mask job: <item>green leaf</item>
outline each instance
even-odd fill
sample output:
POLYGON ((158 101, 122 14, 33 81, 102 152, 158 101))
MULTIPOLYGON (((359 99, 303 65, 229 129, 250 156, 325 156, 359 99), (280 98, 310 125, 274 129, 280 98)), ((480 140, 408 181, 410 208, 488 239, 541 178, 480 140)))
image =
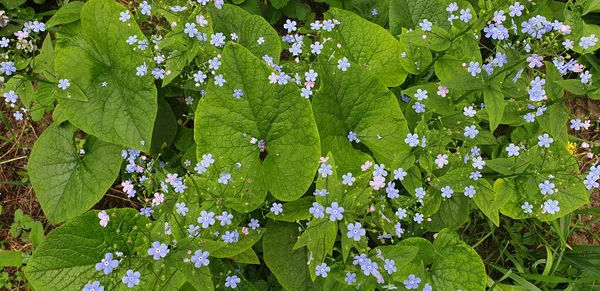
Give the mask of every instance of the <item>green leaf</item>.
POLYGON ((83 148, 86 152, 81 158, 74 142, 74 135, 77 129, 68 123, 61 125, 55 123, 44 131, 35 144, 32 150, 28 165, 28 169, 31 181, 37 197, 47 218, 53 223, 59 223, 88 210, 103 197, 106 191, 116 179, 120 169, 122 158, 120 157, 121 147, 101 141, 93 136, 88 136, 83 148))
POLYGON ((250 14, 243 9, 234 5, 224 4, 222 9, 217 9, 213 7, 211 10, 213 22, 213 28, 215 32, 221 32, 227 36, 231 33, 236 33, 238 37, 237 43, 241 44, 256 56, 261 58, 265 55, 272 57, 275 63, 279 62, 281 50, 281 40, 277 33, 267 21, 262 17, 258 15, 254 15, 250 14), (264 39, 264 43, 260 44, 256 41, 261 37, 264 39))
POLYGON ((313 258, 308 266, 312 280, 316 279, 316 266, 317 266, 324 262, 325 258, 333 254, 333 248, 336 238, 338 229, 337 222, 332 222, 325 218, 313 219, 298 240, 294 247, 296 249, 306 246, 310 257, 313 258))
POLYGON ((350 172, 357 173, 364 162, 372 159, 369 155, 358 148, 366 147, 375 157, 378 162, 394 167, 393 162, 398 157, 403 157, 409 155, 410 149, 404 141, 408 132, 407 124, 394 94, 387 89, 375 76, 360 66, 354 64, 345 72, 338 70, 335 64, 322 64, 318 67, 322 83, 321 87, 313 100, 313 108, 321 140, 323 154, 332 152, 340 174, 350 172), (350 131, 355 132, 360 141, 356 149, 346 136, 350 131))
POLYGON ((437 257, 431 268, 430 272, 433 290, 457 290, 459 289, 472 291, 485 290, 487 278, 483 262, 476 252, 470 246, 463 242, 455 232, 447 229, 439 232, 435 240, 433 245, 437 254, 437 257))
POLYGON ((416 45, 428 48, 434 51, 443 51, 449 48, 451 44, 450 36, 447 31, 439 27, 432 27, 431 31, 423 31, 422 29, 418 29, 404 33, 400 34, 400 39, 416 45))
POLYGON ((270 0, 271 5, 275 8, 278 9, 279 9, 283 8, 287 4, 289 0, 270 0))
POLYGON ((31 229, 30 233, 30 237, 33 247, 36 248, 43 242, 44 238, 44 228, 41 222, 39 221, 35 221, 31 229))
POLYGON ((386 30, 380 26, 364 19, 361 17, 351 12, 334 8, 330 8, 327 13, 332 18, 339 20, 340 24, 329 34, 334 40, 342 45, 340 59, 344 56, 354 63, 354 66, 362 66, 377 76, 382 83, 389 87, 394 87, 403 83, 407 75, 400 63, 400 47, 398 41, 386 30))
MULTIPOLYGON (((468 220, 469 210, 469 199, 463 195, 457 192, 463 190, 459 188, 453 188, 455 192, 450 199, 444 199, 441 203, 439 210, 431 216, 431 222, 426 224, 425 227, 430 231, 439 231, 444 228, 457 229, 464 224, 468 220)), ((439 192, 434 195, 441 195, 439 192)))
POLYGON ((538 117, 538 122, 543 130, 549 134, 559 142, 563 145, 566 146, 568 142, 569 135, 568 134, 568 122, 570 118, 570 113, 563 103, 559 102, 549 106, 545 113, 538 117))
POLYGON ((20 267, 22 264, 23 257, 23 253, 21 252, 0 250, 0 267, 20 267))
POLYGON ((445 6, 442 1, 436 0, 391 0, 390 3, 389 19, 391 32, 396 35, 401 33, 402 28, 408 28, 406 29, 416 28, 417 26, 422 20, 427 19, 435 25, 447 25, 447 13, 445 10, 445 6))
POLYGON ((586 85, 582 83, 580 79, 567 79, 569 80, 564 80, 554 81, 554 83, 559 85, 561 87, 573 94, 582 96, 586 94, 587 90, 586 85))
POLYGON ((244 251, 238 254, 231 257, 231 259, 237 262, 237 263, 246 264, 253 264, 260 265, 260 261, 256 254, 252 248, 249 248, 244 251))
POLYGON ((164 98, 160 98, 158 105, 158 112, 157 117, 155 121, 152 138, 151 145, 151 154, 159 154, 163 146, 164 145, 169 146, 173 141, 177 132, 177 120, 168 102, 164 98))
POLYGON ((309 209, 315 201, 314 197, 308 196, 283 204, 284 212, 279 214, 280 215, 275 215, 271 212, 267 213, 266 217, 275 220, 291 222, 306 220, 310 219, 312 215, 309 213, 309 209))
POLYGON ((224 194, 230 197, 237 195, 241 201, 251 203, 246 207, 241 207, 238 211, 249 211, 256 208, 264 199, 267 189, 278 199, 286 201, 294 200, 302 196, 312 182, 318 165, 320 144, 316 127, 309 101, 301 97, 297 87, 290 83, 283 85, 269 84, 268 77, 273 70, 242 46, 230 42, 224 49, 221 71, 226 81, 225 86, 210 85, 205 96, 199 102, 196 114, 195 135, 198 157, 209 152, 215 157, 215 166, 228 172, 238 161, 242 166, 231 171, 232 179, 224 194), (264 152, 249 141, 253 137, 266 142, 266 147, 264 152), (234 89, 243 89, 243 95, 239 100, 232 96, 234 89), (248 191, 238 192, 244 183, 248 191))
MULTIPOLYGON (((134 209, 113 209, 105 211, 111 217, 107 227, 101 227, 98 222, 98 211, 93 211, 81 216, 74 218, 51 232, 33 254, 24 270, 29 283, 37 290, 45 290, 50 286, 56 290, 79 290, 92 278, 98 275, 95 265, 104 257, 105 253, 119 251, 123 252, 125 256, 139 255, 146 256, 148 255, 135 250, 145 245, 141 231, 149 221, 146 217, 141 215, 134 209)), ((141 250, 145 252, 146 248, 141 250)))
POLYGON ((485 108, 487 112, 489 117, 490 127, 490 131, 494 132, 495 130, 501 122, 504 114, 504 110, 506 105, 506 101, 504 100, 504 96, 496 85, 491 87, 486 87, 483 92, 485 108))
POLYGON ((81 12, 81 21, 63 26, 57 38, 55 68, 57 78, 69 80, 72 85, 77 85, 87 97, 88 102, 62 99, 60 103, 66 118, 79 128, 106 141, 136 149, 149 150, 152 131, 157 110, 156 90, 151 73, 141 77, 136 75, 136 68, 144 63, 152 64, 151 59, 143 54, 134 51, 125 41, 129 36, 136 35, 143 38, 143 34, 135 23, 124 23, 118 20, 120 12, 125 11, 125 7, 113 1, 92 0, 83 5, 81 12), (103 82, 108 83, 104 87, 103 82))
POLYGON ((480 179, 476 188, 476 193, 473 198, 474 201, 477 206, 496 226, 499 226, 499 210, 506 202, 509 197, 503 190, 505 183, 503 183, 504 180, 500 179, 496 180, 493 187, 484 179, 480 179))
POLYGON ((59 9, 46 23, 46 28, 50 28, 58 25, 71 23, 80 20, 80 12, 85 2, 75 1, 66 4, 59 9))
MULTIPOLYGON (((399 41, 401 57, 400 62, 403 68, 408 72, 412 74, 417 75, 421 73, 421 70, 424 70, 432 61, 432 54, 430 50, 424 47, 412 44, 407 41, 401 38, 399 41)), ((434 64, 437 65, 439 60, 434 64)), ((437 68, 436 71, 437 74, 437 68)))
POLYGON ((285 223, 269 220, 267 224, 267 231, 263 239, 263 258, 270 271, 274 274, 281 285, 287 290, 320 290, 319 284, 312 282, 306 262, 308 261, 307 252, 303 249, 293 249, 298 237, 298 226, 292 223, 285 223))
POLYGON ((418 251, 416 257, 422 260, 424 265, 429 265, 435 260, 436 256, 435 250, 431 242, 424 238, 420 237, 411 237, 402 240, 396 245, 403 246, 408 246, 417 247, 418 251))
MULTIPOLYGON (((256 231, 251 231, 246 235, 242 236, 237 243, 229 243, 221 241, 215 241, 207 239, 200 239, 199 244, 208 251, 212 257, 221 258, 230 258, 242 253, 251 248, 254 244, 260 240, 264 233, 264 228, 261 228, 256 231)), ((241 228, 237 231, 241 233, 241 228)))

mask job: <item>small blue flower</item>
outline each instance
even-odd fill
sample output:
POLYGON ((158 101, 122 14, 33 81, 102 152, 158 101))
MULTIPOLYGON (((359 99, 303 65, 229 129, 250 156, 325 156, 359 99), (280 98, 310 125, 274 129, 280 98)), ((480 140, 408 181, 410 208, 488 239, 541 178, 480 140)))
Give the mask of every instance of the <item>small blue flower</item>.
POLYGON ((321 265, 316 266, 316 275, 325 278, 327 277, 329 270, 330 272, 330 267, 325 263, 319 264, 321 265))
POLYGON ((351 65, 346 57, 345 57, 342 59, 338 60, 338 69, 343 70, 341 71, 346 71, 351 65))
POLYGON ((82 290, 83 291, 104 291, 104 287, 100 285, 100 282, 98 281, 94 281, 94 282, 86 284, 82 290))
POLYGON ((248 226, 249 226, 254 230, 255 230, 260 227, 260 223, 259 222, 257 219, 252 218, 251 221, 248 226))
POLYGON ((196 250, 194 254, 191 258, 191 261, 197 269, 203 266, 208 266, 210 262, 211 261, 207 258, 209 257, 209 252, 207 251, 196 250))
POLYGON ((223 240, 228 243, 234 243, 238 242, 239 234, 237 231, 238 230, 235 230, 231 232, 230 231, 226 231, 224 235, 222 237, 223 240))
POLYGON ((159 260, 160 258, 164 258, 169 252, 168 246, 157 241, 152 242, 152 247, 148 249, 147 254, 154 257, 152 258, 155 260, 159 260))
POLYGON ((9 76, 16 72, 16 68, 14 62, 10 61, 11 62, 0 62, 0 73, 3 73, 9 76))
POLYGON ((241 280, 238 276, 234 275, 233 276, 229 276, 226 278, 225 287, 228 287, 233 289, 237 288, 237 284, 241 282, 241 280))
POLYGON ((406 139, 405 137, 404 142, 410 146, 410 147, 414 147, 418 146, 419 142, 419 137, 416 133, 414 134, 408 133, 406 139))
POLYGON ((397 267, 395 265, 395 261, 390 259, 385 259, 385 263, 384 268, 388 273, 388 274, 392 274, 397 271, 397 267))
POLYGON ((553 142, 553 138, 552 138, 546 133, 545 132, 542 136, 538 136, 538 140, 539 140, 538 144, 540 147, 544 147, 549 148, 551 143, 553 142))
POLYGON ((227 185, 231 179, 231 174, 227 173, 221 173, 219 178, 218 181, 220 184, 227 185))
POLYGON ((344 175, 343 174, 342 179, 343 179, 342 184, 350 186, 354 185, 353 184, 356 180, 357 179, 353 177, 352 173, 348 173, 344 175))
POLYGON ((281 203, 273 203, 271 209, 270 207, 270 211, 274 213, 276 215, 278 215, 283 212, 283 208, 281 203))
POLYGON ((559 202, 556 200, 548 200, 546 201, 545 201, 542 207, 543 212, 546 212, 550 214, 555 214, 555 213, 560 211, 559 202))
POLYGON ((546 180, 542 183, 541 183, 538 185, 540 189, 542 195, 546 195, 553 194, 555 193, 554 187, 555 189, 555 184, 547 180, 546 180))
POLYGON ((145 216, 149 217, 153 214, 154 210, 152 208, 148 207, 145 207, 140 209, 140 214, 145 216))
POLYGON ((357 281, 356 277, 356 273, 346 272, 346 276, 345 279, 344 279, 347 284, 351 285, 357 281))
POLYGON ((140 272, 134 272, 133 270, 129 270, 125 273, 127 274, 122 278, 122 282, 128 285, 129 288, 132 288, 140 283, 140 276, 141 276, 140 272))
POLYGON ((332 202, 331 206, 326 208, 326 213, 329 214, 330 214, 330 221, 342 220, 343 217, 342 214, 344 212, 344 208, 340 206, 339 207, 337 202, 332 202))
POLYGON ((421 281, 421 279, 413 274, 410 274, 407 280, 404 280, 403 283, 404 284, 406 289, 417 289, 419 284, 421 281))
POLYGON ((233 97, 238 98, 236 99, 240 99, 244 94, 242 90, 243 89, 234 89, 233 93, 233 97))
POLYGON ((366 231, 362 228, 362 224, 359 222, 355 222, 357 223, 349 223, 347 227, 348 227, 347 237, 352 239, 356 241, 360 241, 361 237, 365 236, 366 235, 366 231))
POLYGON ((322 178, 326 178, 328 176, 333 174, 332 167, 331 165, 326 164, 322 163, 324 164, 321 164, 319 170, 318 168, 318 173, 321 174, 322 178))
POLYGON ((313 202, 311 208, 309 208, 309 213, 310 213, 316 218, 323 218, 324 216, 324 207, 322 206, 317 202, 313 202))
POLYGON ((228 213, 227 211, 223 211, 220 217, 219 218, 221 226, 229 225, 233 222, 230 221, 233 219, 233 215, 228 213))
POLYGON ((530 202, 525 202, 521 207, 526 214, 532 213, 533 207, 534 206, 528 203, 530 202))
POLYGON ((66 90, 70 85, 70 83, 68 79, 60 79, 59 82, 58 87, 63 90, 66 90))
POLYGON ((199 218, 197 219, 198 223, 201 223, 203 228, 207 228, 210 226, 212 226, 215 222, 214 215, 216 214, 213 212, 208 212, 208 213, 204 210, 202 210, 199 218))
POLYGON ((104 258, 100 261, 102 262, 96 264, 95 267, 97 271, 99 271, 103 270, 105 275, 112 273, 113 269, 114 268, 115 268, 119 265, 119 261, 117 260, 113 260, 113 254, 111 253, 106 253, 104 258))
POLYGON ((183 215, 181 216, 186 216, 186 215, 189 210, 185 203, 183 202, 179 203, 176 203, 176 211, 177 213, 183 215))
POLYGON ((422 29, 424 31, 431 31, 432 25, 432 23, 426 19, 424 19, 419 25, 422 29))

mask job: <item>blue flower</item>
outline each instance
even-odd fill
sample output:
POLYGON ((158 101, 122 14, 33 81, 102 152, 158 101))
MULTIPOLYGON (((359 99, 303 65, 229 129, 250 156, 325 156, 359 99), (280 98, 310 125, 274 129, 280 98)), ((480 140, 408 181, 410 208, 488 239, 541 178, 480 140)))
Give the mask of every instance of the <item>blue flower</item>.
POLYGON ((9 62, 1 62, 0 65, 0 73, 4 73, 9 76, 16 72, 16 68, 14 64, 15 63, 11 61, 9 62))
POLYGON ((70 85, 70 83, 68 79, 60 79, 59 82, 58 87, 63 90, 66 90, 70 85))
POLYGON ((461 15, 460 18, 463 22, 467 23, 471 20, 473 16, 472 16, 470 8, 465 8, 467 9, 461 9, 460 12, 461 15))
POLYGON ((292 21, 289 19, 287 19, 285 24, 283 25, 284 29, 287 29, 287 32, 290 33, 297 30, 296 25, 297 24, 296 21, 292 21))
POLYGON ((146 15, 151 15, 151 6, 147 3, 149 2, 145 1, 144 2, 140 4, 140 6, 141 14, 146 15))
POLYGON ((540 147, 544 147, 549 148, 551 143, 553 142, 553 138, 552 138, 546 133, 545 132, 542 136, 538 136, 538 140, 539 140, 538 144, 540 147))
POLYGON ((425 111, 425 104, 419 102, 415 102, 412 107, 416 113, 424 113, 425 111))
POLYGON ((233 97, 239 99, 245 94, 243 92, 242 89, 234 89, 233 93, 233 97))
POLYGON ((395 265, 395 261, 390 259, 385 259, 385 263, 384 268, 388 273, 389 274, 391 274, 397 271, 397 269, 395 265))
POLYGON ((419 25, 423 31, 431 31, 432 25, 432 23, 426 19, 424 19, 419 25))
POLYGON ((410 146, 410 147, 414 147, 418 146, 419 142, 419 137, 416 133, 414 134, 408 133, 406 139, 405 137, 404 142, 410 146))
POLYGON ((112 273, 113 269, 114 268, 115 268, 119 265, 119 261, 117 260, 113 260, 113 254, 111 253, 106 253, 104 258, 100 261, 102 262, 96 264, 95 267, 97 271, 99 271, 103 270, 105 275, 112 273))
POLYGON ((343 70, 341 71, 346 71, 351 65, 346 57, 345 57, 342 59, 338 60, 338 69, 343 70))
POLYGON ((538 54, 533 54, 525 60, 530 63, 529 64, 528 66, 531 68, 539 67, 543 66, 543 59, 542 57, 537 55, 538 54))
POLYGON ((325 263, 319 264, 321 265, 316 266, 316 275, 325 278, 327 277, 329 270, 330 272, 330 267, 325 263))
POLYGON ((353 177, 352 173, 346 173, 348 174, 342 175, 342 180, 343 178, 342 184, 350 186, 354 185, 353 184, 356 180, 357 179, 353 177))
POLYGON ((550 214, 555 214, 555 213, 560 211, 560 207, 558 206, 559 202, 556 200, 548 200, 546 201, 545 201, 542 207, 543 212, 546 212, 550 214))
POLYGON ((283 208, 281 203, 273 203, 271 209, 270 207, 270 211, 274 213, 276 215, 278 215, 283 212, 283 208))
POLYGON ((415 99, 416 97, 418 101, 422 101, 428 98, 428 91, 426 90, 417 89, 417 91, 414 95, 415 99))
POLYGON ((140 209, 140 214, 145 216, 149 217, 153 214, 154 210, 153 212, 152 208, 148 207, 145 207, 140 209))
POLYGON ((127 274, 122 278, 122 282, 128 285, 129 288, 132 288, 140 283, 140 276, 141 276, 140 272, 134 272, 133 270, 129 270, 125 273, 127 274))
POLYGON ((83 291, 104 291, 104 287, 100 285, 100 282, 96 281, 92 282, 94 283, 90 283, 86 284, 82 290, 83 291))
POLYGON ((404 284, 406 289, 417 289, 419 284, 421 281, 421 279, 413 274, 410 274, 407 280, 404 280, 403 283, 404 284))
POLYGON ((547 180, 543 181, 545 182, 539 184, 538 186, 540 190, 542 195, 554 194, 555 193, 554 186, 555 188, 555 184, 547 180))
POLYGON ((509 6, 509 14, 511 17, 520 16, 522 15, 522 11, 524 10, 524 6, 519 3, 520 2, 515 2, 514 4, 509 6))
POLYGON ((310 213, 316 218, 323 218, 324 216, 324 207, 322 206, 317 202, 313 202, 311 208, 309 208, 309 213, 310 213))
POLYGON ((186 33, 190 38, 194 38, 197 33, 198 33, 198 29, 196 28, 196 24, 194 23, 186 23, 185 26, 184 33, 186 33))
POLYGON ((223 211, 220 217, 219 218, 221 226, 229 225, 233 222, 230 221, 233 219, 233 215, 228 213, 227 211, 223 211))
POLYGON ((15 103, 16 103, 19 97, 18 94, 15 93, 15 91, 11 90, 8 92, 3 94, 4 98, 5 98, 5 102, 9 103, 9 102, 14 104, 15 103))
POLYGON ((364 262, 361 266, 361 270, 362 269, 365 276, 371 275, 371 274, 375 276, 378 274, 379 274, 378 267, 377 263, 373 262, 369 259, 369 260, 364 262))
POLYGON ((215 75, 214 84, 217 85, 221 87, 223 87, 224 83, 226 83, 226 81, 223 76, 224 75, 220 74, 216 76, 215 75))
POLYGON ((472 125, 464 128, 464 136, 473 139, 476 137, 479 132, 475 126, 473 125, 472 125))
POLYGON ((199 218, 197 219, 198 223, 201 223, 203 228, 207 228, 210 226, 212 226, 215 222, 214 215, 216 214, 213 212, 208 212, 208 213, 204 210, 202 210, 199 218))
POLYGON ((475 187, 471 185, 464 188, 464 195, 470 198, 474 198, 473 197, 476 193, 475 187))
POLYGON ((221 173, 219 178, 218 181, 221 184, 227 185, 229 182, 231 178, 231 175, 228 173, 221 173))
POLYGON ((533 207, 534 206, 528 203, 530 202, 525 202, 521 207, 526 214, 532 213, 533 207))
POLYGON ((329 194, 327 190, 327 189, 317 189, 314 191, 314 195, 317 196, 322 196, 322 197, 327 195, 328 194, 329 194))
POLYGON ((181 216, 186 216, 186 215, 189 210, 185 203, 183 202, 179 203, 176 203, 176 211, 177 213, 183 215, 181 216))
POLYGON ((322 178, 326 178, 328 176, 333 174, 332 167, 331 165, 326 164, 322 163, 320 166, 319 170, 318 168, 318 173, 321 174, 322 178))
POLYGON ((395 183, 391 181, 389 181, 387 186, 386 189, 387 198, 394 199, 399 197, 399 190, 395 188, 395 183))
POLYGON ((424 215, 420 213, 416 213, 413 219, 413 220, 419 224, 421 224, 422 223, 424 219, 424 215))
POLYGON ((221 47, 225 45, 225 37, 222 32, 221 34, 219 31, 219 33, 213 34, 211 36, 210 44, 215 46, 217 47, 221 47))
POLYGON ((518 157, 520 148, 512 143, 507 147, 506 146, 506 150, 507 152, 509 157, 516 156, 518 157))
POLYGON ((260 227, 260 224, 258 220, 253 218, 252 218, 250 223, 249 224, 250 227, 254 230, 255 230, 260 227))
POLYGON ((481 73, 481 69, 478 62, 475 62, 471 61, 468 66, 467 70, 472 76, 476 76, 477 74, 481 73))
POLYGON ((332 202, 331 206, 326 208, 326 213, 329 214, 330 214, 330 221, 342 220, 343 217, 342 214, 344 212, 344 208, 339 206, 337 202, 332 202))
POLYGON ((235 230, 231 232, 230 231, 226 231, 226 232, 222 237, 223 240, 228 243, 234 243, 238 242, 239 234, 237 231, 238 230, 235 230))
POLYGON ((228 287, 233 289, 237 288, 237 284, 241 282, 241 280, 238 276, 234 275, 232 276, 228 276, 226 279, 225 283, 225 287, 228 287))
POLYGON ((347 284, 351 285, 357 281, 356 277, 356 273, 346 272, 346 276, 345 279, 344 279, 347 284))
POLYGON ((347 237, 352 239, 356 241, 360 241, 361 237, 365 236, 366 235, 366 231, 362 228, 362 224, 359 222, 355 222, 357 223, 349 223, 347 227, 348 228, 347 237))
POLYGON ((147 254, 154 257, 152 258, 155 260, 159 260, 160 258, 164 258, 169 252, 168 246, 157 241, 152 242, 152 247, 148 249, 147 254))
POLYGON ((207 251, 196 250, 194 254, 191 258, 191 261, 197 269, 203 266, 208 266, 210 262, 211 261, 207 258, 209 257, 209 252, 207 251))

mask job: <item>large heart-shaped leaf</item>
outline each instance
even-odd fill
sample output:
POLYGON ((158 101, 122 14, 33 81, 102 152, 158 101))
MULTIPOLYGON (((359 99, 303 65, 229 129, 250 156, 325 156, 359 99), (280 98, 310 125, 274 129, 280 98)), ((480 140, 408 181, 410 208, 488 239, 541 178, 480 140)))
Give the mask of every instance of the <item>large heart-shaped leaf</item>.
POLYGON ((211 8, 214 32, 222 32, 225 36, 235 32, 239 36, 236 42, 242 45, 258 57, 262 57, 267 55, 273 58, 276 64, 279 60, 281 49, 281 43, 280 38, 277 33, 267 21, 262 17, 258 15, 253 15, 247 12, 243 9, 237 6, 229 4, 224 4, 222 9, 211 8), (260 37, 264 41, 258 41, 260 37))
POLYGON ((309 101, 301 97, 298 87, 290 83, 284 85, 270 84, 268 78, 272 69, 241 45, 230 43, 224 48, 222 66, 219 71, 226 81, 223 87, 211 84, 207 90, 207 94, 199 103, 196 115, 195 136, 199 161, 203 154, 211 153, 215 158, 215 164, 218 171, 231 173, 232 178, 228 185, 222 189, 222 199, 237 201, 236 205, 245 204, 235 208, 240 211, 248 211, 257 207, 265 197, 267 189, 278 199, 287 201, 299 198, 308 188, 313 180, 318 164, 320 145, 316 126, 309 101), (252 138, 264 141, 265 145, 263 152, 256 144, 251 143, 252 138), (238 99, 232 96, 236 89, 242 90, 243 96, 238 99))
POLYGON ((382 83, 389 87, 397 86, 403 83, 407 75, 400 62, 400 46, 398 41, 385 29, 378 25, 366 20, 359 16, 351 12, 339 9, 329 8, 328 15, 341 23, 335 28, 332 33, 326 33, 327 36, 331 36, 337 42, 341 43, 341 52, 343 56, 372 72, 377 76, 382 83))
POLYGON ((458 289, 475 291, 480 290, 485 290, 486 274, 483 262, 476 252, 471 247, 461 240, 457 233, 447 229, 445 229, 439 232, 434 243, 435 252, 438 254, 431 268, 430 273, 434 290, 458 290, 458 289))
POLYGON ((59 223, 88 210, 103 197, 106 191, 115 180, 119 172, 122 159, 120 155, 122 147, 102 141, 89 135, 83 148, 85 152, 84 156, 80 156, 74 141, 75 127, 68 123, 61 125, 56 123, 47 128, 34 145, 28 164, 29 175, 37 197, 47 218, 53 223, 59 223))
MULTIPOLYGON (((134 255, 134 250, 144 245, 142 231, 149 220, 144 216, 139 215, 135 209, 114 209, 107 212, 110 217, 108 225, 104 228, 99 225, 98 212, 94 211, 73 219, 51 232, 44 241, 35 251, 28 262, 25 272, 27 279, 35 290, 81 290, 88 281, 93 278, 98 278, 101 273, 95 269, 95 264, 99 262, 107 252, 121 251, 126 256, 134 255)), ((119 271, 125 273, 124 266, 119 271)), ((106 277, 102 281, 110 279, 106 277)))
POLYGON ((127 9, 113 1, 92 0, 86 3, 81 10, 81 20, 64 26, 58 34, 56 51, 55 70, 58 78, 67 79, 81 89, 89 101, 85 102, 73 100, 61 99, 60 103, 68 120, 86 132, 94 135, 103 140, 133 148, 149 150, 152 131, 157 110, 156 91, 151 74, 141 77, 136 75, 136 68, 145 63, 150 66, 151 61, 143 52, 135 51, 126 42, 127 38, 134 35, 143 38, 143 34, 135 22, 124 23, 119 20, 119 13, 127 9))
POLYGON ((345 72, 337 69, 336 65, 322 63, 319 67, 319 73, 322 83, 321 87, 313 100, 313 109, 321 138, 323 155, 331 152, 335 158, 339 173, 356 172, 360 170, 360 166, 367 160, 373 159, 367 154, 359 148, 365 145, 379 163, 383 163, 390 167, 397 158, 407 156, 411 150, 404 140, 409 132, 407 125, 396 98, 374 75, 358 65, 353 64, 345 72), (350 131, 356 133, 360 142, 354 146, 347 137, 350 131))

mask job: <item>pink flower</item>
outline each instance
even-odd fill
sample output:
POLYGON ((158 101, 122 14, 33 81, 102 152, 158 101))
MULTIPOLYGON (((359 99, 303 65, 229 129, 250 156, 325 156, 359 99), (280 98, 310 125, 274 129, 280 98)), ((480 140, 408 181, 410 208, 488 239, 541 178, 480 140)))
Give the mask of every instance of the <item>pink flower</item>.
POLYGON ((366 161, 361 167, 362 171, 365 171, 369 169, 373 164, 371 161, 366 161))
POLYGON ((104 211, 102 211, 98 213, 98 218, 100 219, 99 223, 102 227, 106 227, 110 219, 109 215, 104 211))
POLYGON ((447 87, 443 86, 438 86, 438 89, 437 94, 442 97, 447 97, 445 96, 449 93, 449 89, 447 87))

